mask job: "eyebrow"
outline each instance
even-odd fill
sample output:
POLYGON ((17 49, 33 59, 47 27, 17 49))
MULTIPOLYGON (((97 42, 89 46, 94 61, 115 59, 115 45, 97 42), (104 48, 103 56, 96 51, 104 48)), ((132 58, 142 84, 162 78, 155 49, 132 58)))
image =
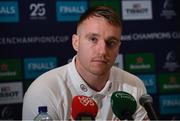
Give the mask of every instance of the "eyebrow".
MULTIPOLYGON (((101 36, 97 33, 89 33, 85 35, 85 37, 94 36, 99 37, 101 36)), ((109 37, 104 40, 106 41, 111 39, 115 40, 120 41, 120 39, 116 37, 112 36, 109 37)))
POLYGON ((120 39, 113 36, 111 36, 106 39, 105 40, 105 41, 112 40, 116 40, 117 42, 121 42, 120 39))
POLYGON ((100 37, 100 35, 96 33, 89 33, 85 35, 86 38, 90 36, 93 36, 100 37))

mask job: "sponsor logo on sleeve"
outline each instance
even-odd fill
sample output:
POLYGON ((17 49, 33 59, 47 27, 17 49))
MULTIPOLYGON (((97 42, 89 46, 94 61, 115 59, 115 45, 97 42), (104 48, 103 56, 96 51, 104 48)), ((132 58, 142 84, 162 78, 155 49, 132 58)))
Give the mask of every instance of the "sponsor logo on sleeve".
POLYGON ((18 7, 18 2, 16 1, 0 1, 0 22, 19 22, 19 7, 18 9, 19 5, 18 7))
POLYGON ((23 98, 23 94, 22 83, 20 82, 16 82, 14 83, 1 83, 0 86, 0 104, 4 104, 17 103, 22 103, 23 98))
POLYGON ((26 79, 33 79, 37 77, 43 73, 47 71, 56 67, 57 67, 57 59, 54 57, 51 57, 47 58, 25 58, 24 61, 25 78, 26 79))
POLYGON ((152 19, 152 7, 151 0, 130 0, 126 1, 128 0, 123 0, 122 3, 122 16, 123 20, 145 20, 152 19))
POLYGON ((167 96, 163 95, 165 96, 160 96, 160 114, 178 114, 180 111, 180 95, 165 95, 167 96))
POLYGON ((84 13, 87 8, 87 1, 75 1, 77 2, 71 1, 57 1, 56 6, 57 21, 77 21, 80 17, 81 14, 84 13))

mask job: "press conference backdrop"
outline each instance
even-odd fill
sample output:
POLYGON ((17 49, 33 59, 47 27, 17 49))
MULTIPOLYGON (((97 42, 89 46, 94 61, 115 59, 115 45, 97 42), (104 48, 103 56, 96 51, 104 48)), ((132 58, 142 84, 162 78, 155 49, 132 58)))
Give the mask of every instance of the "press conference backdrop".
POLYGON ((115 65, 136 75, 142 79, 146 87, 149 94, 153 97, 155 109, 161 119, 180 119, 179 114, 180 116, 180 19, 179 0, 107 0, 42 0, 0 0, 0 119, 21 119, 23 96, 28 87, 37 76, 51 69, 65 64, 69 62, 75 54, 75 53, 71 45, 71 35, 75 33, 76 23, 82 13, 91 6, 102 5, 107 5, 113 7, 118 14, 122 17, 123 23, 122 45, 115 63, 115 65))

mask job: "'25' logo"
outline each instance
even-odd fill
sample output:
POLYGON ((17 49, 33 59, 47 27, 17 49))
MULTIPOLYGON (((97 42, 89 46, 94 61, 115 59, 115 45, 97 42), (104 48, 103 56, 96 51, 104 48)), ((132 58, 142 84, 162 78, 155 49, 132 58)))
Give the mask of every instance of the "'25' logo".
POLYGON ((41 17, 45 15, 46 14, 45 3, 32 3, 29 7, 29 8, 31 12, 31 16, 34 17, 40 16, 41 17))

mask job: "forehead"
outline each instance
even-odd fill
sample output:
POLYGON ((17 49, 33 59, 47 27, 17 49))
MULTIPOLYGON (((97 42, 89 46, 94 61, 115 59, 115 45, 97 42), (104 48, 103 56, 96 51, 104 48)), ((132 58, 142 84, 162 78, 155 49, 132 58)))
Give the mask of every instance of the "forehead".
POLYGON ((80 24, 79 25, 77 28, 77 33, 81 33, 84 32, 82 33, 89 31, 96 31, 100 30, 100 29, 104 31, 108 31, 109 30, 114 32, 116 31, 120 33, 121 33, 121 28, 118 26, 113 25, 108 22, 108 20, 102 17, 90 16, 92 17, 89 17, 86 19, 80 24), (106 29, 106 30, 104 29, 105 27, 106 29), (108 27, 108 30, 107 29, 108 27))

